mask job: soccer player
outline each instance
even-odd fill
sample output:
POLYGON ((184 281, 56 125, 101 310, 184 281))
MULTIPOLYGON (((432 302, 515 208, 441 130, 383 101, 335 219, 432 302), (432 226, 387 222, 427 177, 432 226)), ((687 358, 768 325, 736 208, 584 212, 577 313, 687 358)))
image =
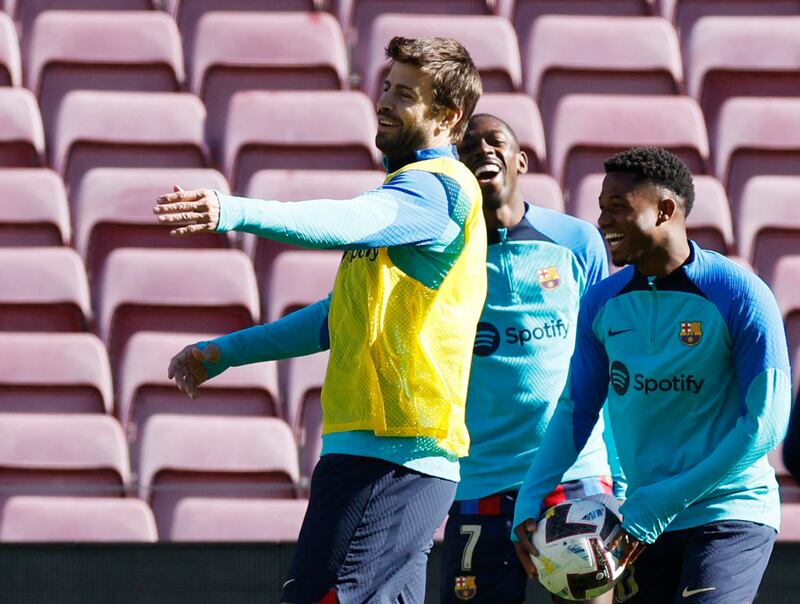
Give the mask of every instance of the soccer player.
POLYGON ((617 586, 617 600, 637 604, 684 603, 723 604, 752 602, 765 569, 779 528, 780 506, 777 481, 766 456, 786 432, 790 398, 789 365, 781 314, 768 287, 753 274, 716 253, 703 250, 687 238, 686 219, 695 199, 692 177, 684 163, 664 149, 636 147, 606 161, 598 221, 616 266, 631 265, 589 289, 581 302, 575 351, 570 368, 570 379, 519 494, 513 523, 521 560, 534 550, 527 535, 534 530, 542 498, 550 491, 587 441, 607 396, 609 419, 628 486, 622 512, 624 529, 614 545, 620 547, 623 561, 633 562, 626 579, 617 586))
MULTIPOLYGON (((472 116, 459 149, 461 159, 477 177, 483 196, 483 210, 488 232, 488 295, 478 327, 467 399, 467 423, 471 442, 469 455, 461 461, 461 478, 445 531, 440 602, 453 603, 467 599, 476 603, 509 604, 525 601, 528 574, 518 561, 509 534, 516 496, 565 384, 572 351, 580 297, 587 288, 607 275, 606 250, 598 230, 584 221, 525 202, 518 178, 527 171, 528 159, 511 128, 502 120, 486 113, 472 116)), ((599 426, 560 486, 545 498, 544 508, 563 501, 613 491, 606 451, 599 426)), ((611 602, 609 597, 595 600, 611 602)))
POLYGON ((331 296, 277 321, 188 347, 173 359, 169 371, 181 390, 194 397, 200 383, 234 365, 308 354, 330 347, 330 360, 322 392, 323 450, 311 480, 309 504, 281 601, 296 604, 315 602, 423 602, 426 565, 434 531, 442 523, 453 500, 459 475, 459 460, 469 449, 464 409, 473 341, 486 291, 486 233, 476 177, 458 160, 453 144, 459 143, 481 91, 480 77, 466 50, 455 40, 436 38, 410 39, 394 37, 385 51, 392 64, 377 106, 378 126, 376 144, 384 154, 388 174, 383 186, 347 201, 316 200, 294 203, 242 199, 202 190, 164 195, 155 210, 161 222, 175 227, 174 233, 240 230, 306 247, 345 249, 331 296))

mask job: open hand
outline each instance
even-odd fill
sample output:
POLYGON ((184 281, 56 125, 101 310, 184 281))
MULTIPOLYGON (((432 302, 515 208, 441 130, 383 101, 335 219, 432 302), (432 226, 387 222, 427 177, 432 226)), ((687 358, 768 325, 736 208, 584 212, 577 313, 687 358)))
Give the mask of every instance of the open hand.
POLYGON ((202 361, 215 362, 219 361, 221 354, 219 348, 214 344, 208 344, 202 351, 197 345, 193 344, 186 347, 172 358, 168 370, 168 379, 174 379, 179 390, 194 400, 199 397, 198 390, 201 384, 208 379, 208 373, 202 361))
POLYGON ((533 544, 530 536, 536 529, 536 522, 532 519, 528 519, 514 528, 514 532, 518 540, 514 545, 517 556, 519 560, 529 577, 537 577, 537 572, 536 568, 530 556, 537 556, 538 552, 533 544))
POLYGON ((185 191, 176 185, 173 193, 163 195, 159 197, 153 211, 158 217, 158 223, 176 227, 169 232, 174 236, 181 236, 203 232, 214 232, 219 223, 220 211, 219 201, 214 191, 207 189, 201 189, 185 191))

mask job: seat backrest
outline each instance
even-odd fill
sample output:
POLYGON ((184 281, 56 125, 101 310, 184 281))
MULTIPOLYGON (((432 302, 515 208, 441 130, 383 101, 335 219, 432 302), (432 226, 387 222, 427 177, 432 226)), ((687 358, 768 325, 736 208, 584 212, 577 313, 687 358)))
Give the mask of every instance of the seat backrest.
POLYGON ((753 98, 744 97, 730 99, 724 103, 720 112, 719 126, 713 140, 716 175, 726 187, 731 204, 735 222, 748 179, 756 175, 780 175, 795 176, 800 174, 800 98, 753 98))
POLYGON ((478 101, 474 114, 487 113, 495 116, 506 122, 511 127, 520 143, 520 147, 528 156, 530 171, 547 171, 547 159, 544 130, 541 117, 537 106, 529 96, 521 93, 487 93, 482 95, 478 101))
MULTIPOLYGON (((605 174, 601 173, 586 174, 569 193, 566 205, 566 209, 569 214, 595 225, 600 214, 599 205, 599 199, 605 174)), ((602 163, 597 167, 602 169, 602 163)))
POLYGON ((525 90, 536 99, 546 124, 552 121, 559 100, 568 94, 580 93, 601 94, 646 94, 665 95, 677 93, 683 80, 683 72, 677 36, 671 24, 664 19, 649 17, 614 17, 545 15, 535 21, 531 36, 531 44, 522 50, 525 90))
POLYGON ((4 193, 3 210, 0 214, 0 246, 64 246, 71 238, 70 216, 65 187, 59 175, 48 169, 25 168, 0 170, 0 188, 4 193))
POLYGON ((560 187, 555 179, 548 175, 544 174, 534 174, 529 173, 518 176, 518 180, 526 201, 536 206, 542 207, 561 212, 565 212, 565 206, 564 201, 560 187))
POLYGON ((559 104, 552 127, 548 132, 548 146, 553 176, 559 179, 566 191, 571 191, 584 175, 596 172, 613 153, 635 146, 662 146, 675 153, 685 161, 693 173, 705 173, 709 155, 708 139, 702 114, 695 100, 684 96, 616 95, 597 95, 575 94, 566 96, 559 104))
POLYGON ((724 188, 718 180, 712 176, 694 175, 695 200, 693 207, 687 219, 687 230, 689 237, 697 242, 702 248, 717 251, 723 254, 731 253, 734 249, 733 227, 729 202, 724 188))
POLYGON ((97 278, 109 253, 120 247, 160 248, 225 248, 231 245, 230 237, 224 234, 201 233, 191 237, 171 237, 168 229, 154 221, 152 209, 158 196, 172 191, 173 185, 177 184, 185 190, 207 188, 229 193, 227 180, 216 170, 196 168, 173 169, 165 168, 93 168, 88 171, 82 181, 80 189, 72 196, 73 221, 75 225, 75 247, 85 261, 94 293, 96 293, 97 278))
MULTIPOLYGON (((262 303, 267 321, 271 322, 292 311, 324 298, 332 291, 337 272, 342 259, 342 252, 329 250, 313 250, 297 251, 291 250, 279 254, 274 260, 269 284, 262 291, 262 303)), ((353 250, 344 254, 366 253, 371 250, 353 250)))
POLYGON ((86 331, 92 317, 87 277, 82 262, 76 252, 69 248, 43 247, 39 248, 0 248, 0 282, 4 283, 0 291, 0 331, 86 331))
POLYGON ((698 100, 706 117, 711 137, 715 135, 720 108, 728 98, 744 96, 779 96, 800 97, 800 15, 793 17, 706 17, 699 21, 693 29, 687 45, 687 92, 698 100))
POLYGON ((800 253, 800 176, 757 176, 750 179, 745 186, 740 213, 737 220, 738 235, 737 239, 740 253, 752 263, 756 271, 768 284, 773 285, 775 265, 781 256, 800 253))
POLYGON ((283 420, 276 418, 232 417, 200 417, 160 414, 150 418, 144 428, 140 450, 140 496, 151 504, 156 516, 159 531, 171 525, 174 511, 184 497, 197 496, 254 499, 279 498, 292 498, 296 496, 295 485, 299 479, 296 447, 290 428, 283 420))
POLYGON ((50 131, 62 99, 67 92, 80 89, 99 90, 173 92, 179 90, 184 78, 183 61, 178 30, 173 19, 160 11, 48 11, 41 14, 33 26, 25 58, 25 85, 37 94, 46 132, 50 131))
POLYGON ((360 43, 356 51, 358 60, 357 67, 362 78, 360 88, 374 100, 379 97, 385 77, 390 66, 385 56, 385 49, 392 37, 399 35, 412 38, 425 37, 444 37, 457 39, 467 50, 480 73, 484 92, 508 92, 519 91, 522 83, 519 50, 515 33, 507 20, 494 16, 464 15, 428 15, 423 19, 413 14, 382 14, 374 20, 367 44, 360 43))
POLYGON ((327 13, 269 13, 211 12, 205 14, 198 23, 196 43, 191 61, 191 90, 200 96, 208 110, 206 130, 207 140, 213 151, 218 152, 221 147, 230 99, 238 90, 335 90, 348 88, 348 73, 347 52, 341 28, 335 18, 327 13))
POLYGON ((138 167, 201 168, 207 165, 208 157, 203 137, 205 110, 200 100, 193 95, 184 93, 118 92, 77 90, 67 93, 62 101, 56 124, 51 151, 53 167, 60 172, 69 186, 74 189, 78 187, 85 172, 94 167, 138 167))
POLYGON ((126 444, 120 425, 112 416, 97 413, 81 414, 28 414, 8 413, 3 415, 0 425, 0 491, 5 496, 34 494, 43 495, 95 496, 123 496, 130 481, 130 469, 126 444))
POLYGON ((0 377, 0 412, 53 412, 111 413, 113 401, 112 382, 108 356, 102 343, 94 334, 82 333, 36 333, 0 332, 0 367, 14 367, 13 371, 4 371, 0 377))
POLYGON ((0 542, 156 542, 158 538, 154 517, 149 507, 141 500, 129 498, 89 497, 85 498, 63 497, 16 496, 9 499, 4 508, 0 525, 0 542))
POLYGON ((10 16, 4 13, 0 13, 0 86, 20 86, 22 82, 22 76, 21 59, 19 46, 19 42, 14 23, 10 16))
POLYGON ((31 92, 22 88, 14 87, 12 88, 0 88, 0 167, 38 167, 44 165, 44 153, 45 149, 44 134, 41 117, 37 104, 36 99, 31 92))
POLYGON ((356 91, 282 92, 245 92, 234 93, 230 106, 230 119, 225 132, 224 155, 225 171, 234 190, 244 191, 253 173, 260 169, 373 169, 379 165, 378 153, 374 145, 377 123, 374 106, 366 96, 356 91))

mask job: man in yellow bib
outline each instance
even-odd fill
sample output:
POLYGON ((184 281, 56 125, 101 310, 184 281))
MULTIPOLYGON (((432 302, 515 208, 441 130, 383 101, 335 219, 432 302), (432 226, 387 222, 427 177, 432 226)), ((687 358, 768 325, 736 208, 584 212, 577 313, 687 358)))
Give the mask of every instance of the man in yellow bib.
POLYGON ((206 190, 180 191, 160 197, 155 209, 159 222, 172 226, 175 236, 206 231, 243 231, 308 248, 345 250, 330 297, 276 321, 189 346, 173 359, 169 371, 181 390, 195 398, 200 383, 235 365, 305 355, 330 347, 330 360, 322 392, 323 422, 323 454, 312 476, 309 505, 281 600, 287 603, 423 602, 425 570, 434 532, 444 519, 459 481, 459 458, 467 454, 469 442, 464 408, 476 329, 486 295, 486 231, 481 209, 481 191, 472 173, 459 161, 453 145, 459 143, 481 92, 480 76, 466 50, 455 40, 436 38, 410 39, 395 37, 385 51, 392 64, 377 105, 378 129, 376 144, 383 153, 388 176, 382 186, 348 201, 316 200, 292 203, 237 198, 206 190))

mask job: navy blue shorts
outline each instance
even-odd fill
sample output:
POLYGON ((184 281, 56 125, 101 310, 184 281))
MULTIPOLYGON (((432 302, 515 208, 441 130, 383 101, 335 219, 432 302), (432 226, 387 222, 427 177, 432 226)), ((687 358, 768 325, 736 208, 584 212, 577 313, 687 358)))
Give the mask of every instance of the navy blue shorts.
POLYGON ((769 559, 777 534, 773 528, 752 522, 730 520, 710 523, 689 529, 664 532, 652 545, 648 545, 616 587, 616 601, 631 604, 750 604, 754 599, 769 559))
POLYGON ((435 531, 443 521, 455 495, 457 483, 418 473, 401 466, 377 459, 329 453, 321 458, 312 475, 309 504, 280 601, 295 604, 307 604, 320 601, 347 604, 379 603, 420 604, 424 601, 427 561, 435 531))
MULTIPOLYGON (((501 604, 520 603, 525 600, 528 577, 517 558, 510 536, 512 527, 517 491, 511 491, 492 495, 481 499, 456 501, 451 508, 445 532, 440 593, 440 604, 455 604, 467 600, 472 604, 501 604)), ((611 480, 606 477, 594 477, 581 480, 564 482, 546 497, 542 505, 543 510, 569 499, 577 499, 600 493, 611 493, 611 480)))

